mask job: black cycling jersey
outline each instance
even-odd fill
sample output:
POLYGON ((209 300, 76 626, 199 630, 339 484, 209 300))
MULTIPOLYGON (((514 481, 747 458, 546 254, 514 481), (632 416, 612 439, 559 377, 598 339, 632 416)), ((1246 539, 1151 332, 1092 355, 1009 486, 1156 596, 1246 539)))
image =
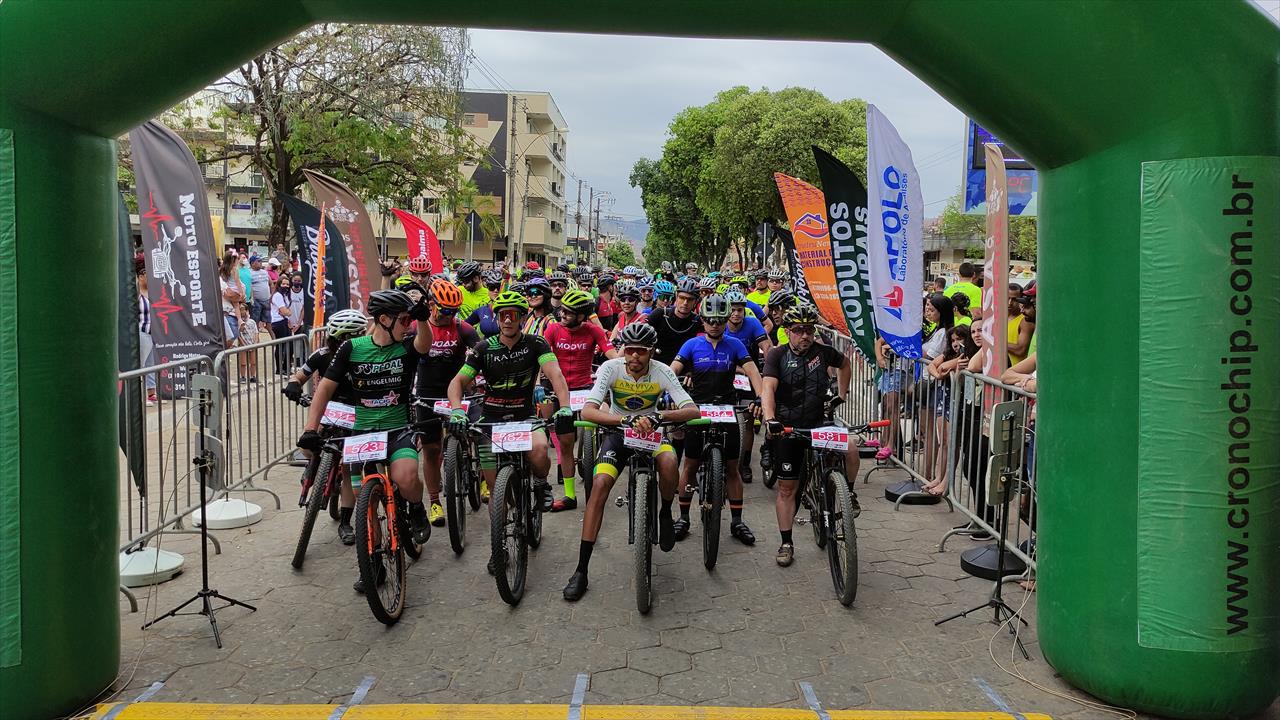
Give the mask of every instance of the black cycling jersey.
POLYGON ((827 368, 839 368, 844 357, 831 346, 814 343, 805 354, 796 354, 791 344, 773 348, 766 354, 763 376, 776 378, 778 382, 775 398, 775 418, 786 425, 803 428, 819 427, 825 418, 825 405, 831 381, 827 368))
POLYGON ((428 354, 421 357, 418 365, 415 392, 419 398, 446 398, 448 386, 464 363, 467 352, 479 341, 479 336, 470 324, 456 320, 444 326, 432 325, 432 347, 428 354))
POLYGON ((701 324, 696 314, 691 314, 689 318, 682 320, 675 316, 671 308, 659 308, 652 311, 646 318, 647 322, 656 329, 658 337, 657 346, 654 358, 666 364, 671 363, 684 343, 700 334, 701 324))
POLYGON ((484 401, 484 419, 490 421, 528 418, 534 415, 533 400, 535 380, 542 365, 556 359, 551 347, 543 337, 523 333, 513 347, 509 348, 501 342, 500 336, 494 336, 475 345, 469 352, 459 373, 473 378, 480 373, 486 377, 487 388, 484 401))
MULTIPOLYGON (((310 355, 301 366, 300 370, 304 375, 314 376, 319 379, 324 377, 332 361, 334 354, 325 346, 310 355)), ((337 402, 349 405, 353 405, 356 401, 348 383, 340 381, 338 387, 332 399, 337 402)))

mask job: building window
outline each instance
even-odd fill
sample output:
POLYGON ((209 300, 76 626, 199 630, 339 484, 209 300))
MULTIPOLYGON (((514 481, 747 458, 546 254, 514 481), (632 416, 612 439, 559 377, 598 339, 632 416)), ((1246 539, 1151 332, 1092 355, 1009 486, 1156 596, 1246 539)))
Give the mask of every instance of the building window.
POLYGON ((467 113, 463 115, 463 126, 475 126, 477 123, 477 116, 473 113, 467 113))
POLYGON ((435 197, 429 197, 423 196, 422 201, 423 213, 431 213, 438 214, 440 211, 440 199, 435 197))
POLYGON ((256 215, 259 211, 260 203, 260 199, 256 197, 251 198, 251 212, 256 215))

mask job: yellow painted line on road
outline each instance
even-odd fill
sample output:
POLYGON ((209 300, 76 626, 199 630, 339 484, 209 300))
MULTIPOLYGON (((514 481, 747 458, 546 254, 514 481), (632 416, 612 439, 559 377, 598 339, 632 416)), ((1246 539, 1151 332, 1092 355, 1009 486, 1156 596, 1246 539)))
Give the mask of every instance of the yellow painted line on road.
MULTIPOLYGON (((349 707, 342 720, 565 720, 569 706, 561 704, 378 704, 349 707)), ((337 705, 273 705, 174 703, 143 702, 130 704, 113 717, 117 720, 328 720, 337 705)), ((814 720, 815 714, 812 710, 795 708, 755 708, 614 705, 583 705, 581 709, 581 720, 814 720)), ((1018 720, 1051 720, 1049 715, 1023 712, 1020 716, 996 711, 966 711, 960 712, 873 710, 828 710, 827 715, 833 720, 1018 720)), ((85 720, 100 720, 108 715, 117 704, 101 704, 85 720)))

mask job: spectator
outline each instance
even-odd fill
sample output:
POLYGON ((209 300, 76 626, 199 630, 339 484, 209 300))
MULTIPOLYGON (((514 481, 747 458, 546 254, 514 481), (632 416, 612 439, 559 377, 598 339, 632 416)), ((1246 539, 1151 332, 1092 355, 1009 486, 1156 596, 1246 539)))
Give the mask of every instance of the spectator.
MULTIPOLYGON (((986 478, 989 441, 983 427, 983 386, 970 378, 965 378, 961 385, 963 394, 958 405, 960 415, 954 420, 960 424, 957 432, 958 446, 958 457, 974 500, 974 507, 979 509, 985 522, 990 526, 995 526, 995 507, 986 504, 986 478)), ((971 374, 981 375, 989 349, 985 343, 980 331, 974 331, 971 338, 978 349, 969 359, 966 369, 971 374)), ((978 541, 990 540, 992 536, 986 530, 971 534, 971 539, 978 541)))
MULTIPOLYGON (((147 278, 145 266, 145 256, 140 253, 135 256, 135 270, 138 294, 139 342, 139 357, 140 367, 147 367, 154 364, 154 342, 150 333, 151 327, 151 306, 148 295, 147 278)), ((155 374, 149 373, 145 375, 146 406, 154 406, 157 400, 156 391, 157 380, 155 374)))
POLYGON ((966 261, 960 264, 958 271, 960 277, 959 281, 948 286, 943 292, 944 296, 950 297, 959 292, 965 293, 969 300, 969 309, 973 320, 981 319, 982 298, 980 286, 975 283, 976 268, 974 264, 966 261))
POLYGON ((237 268, 240 281, 245 297, 243 301, 247 303, 250 291, 252 278, 251 279, 248 256, 242 252, 238 258, 237 268))
POLYGON ((933 292, 943 292, 946 290, 947 284, 946 278, 942 276, 937 276, 933 282, 933 292))
POLYGON ((267 261, 266 265, 272 288, 275 287, 279 280, 281 267, 281 264, 274 256, 267 261))
POLYGON ((973 320, 969 307, 969 297, 963 293, 957 293, 950 296, 955 309, 955 321, 957 326, 962 325, 970 326, 973 320))
POLYGON ((1035 327, 1034 319, 1029 319, 1024 316, 1021 300, 1021 289, 1019 288, 1017 297, 1013 293, 1012 288, 1017 286, 1011 285, 1010 296, 1008 305, 1007 340, 1008 361, 1010 366, 1015 365, 1025 359, 1028 354, 1035 327))
MULTIPOLYGON (((297 300, 295 304, 291 275, 284 274, 280 277, 270 302, 270 319, 273 336, 277 339, 294 335, 301 325, 302 295, 300 278, 297 287, 297 300)), ((294 344, 288 343, 276 346, 275 359, 275 372, 279 375, 288 375, 296 363, 294 344)))
POLYGON ((272 288, 272 282, 269 272, 264 268, 263 258, 254 254, 250 259, 249 312, 250 320, 255 323, 261 332, 269 329, 271 299, 273 293, 272 288))
POLYGON ((947 487, 947 459, 951 414, 951 392, 956 385, 953 375, 967 364, 969 358, 977 353, 977 347, 972 338, 971 326, 957 324, 946 332, 947 344, 943 353, 932 360, 927 369, 939 389, 936 394, 935 415, 936 433, 939 441, 934 464, 926 475, 932 478, 923 488, 925 492, 937 496, 945 494, 947 487))
POLYGON ((277 243, 274 251, 271 256, 272 259, 277 261, 277 265, 287 269, 291 267, 291 258, 290 254, 286 249, 284 243, 277 243))
MULTIPOLYGON (((934 479, 933 474, 938 447, 940 442, 935 431, 936 395, 938 384, 933 382, 930 373, 916 386, 918 413, 916 426, 923 435, 925 454, 925 479, 931 483, 934 479)), ((954 306, 951 299, 940 293, 933 293, 927 300, 925 307, 925 318, 935 328, 922 345, 922 359, 928 363, 944 355, 949 341, 949 331, 954 325, 954 306)))

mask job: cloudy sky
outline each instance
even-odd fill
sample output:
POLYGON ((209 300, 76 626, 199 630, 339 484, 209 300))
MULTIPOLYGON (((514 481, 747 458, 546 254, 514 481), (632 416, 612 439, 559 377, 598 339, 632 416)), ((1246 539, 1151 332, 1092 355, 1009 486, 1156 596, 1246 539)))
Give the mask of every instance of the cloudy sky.
MULTIPOLYGON (((569 168, 576 177, 617 197, 613 213, 629 220, 644 217, 638 191, 626 182, 632 165, 638 157, 658 158, 670 119, 685 106, 707 104, 719 90, 738 85, 775 90, 794 85, 814 88, 833 100, 858 97, 880 106, 910 146, 922 178, 927 214, 936 214, 960 187, 965 117, 922 82, 871 45, 856 44, 659 38, 475 30, 471 34, 475 58, 468 79, 469 87, 550 91, 571 129, 567 143, 569 168)), ((1266 12, 1280 18, 1280 0, 1255 0, 1266 12)), ((572 203, 577 184, 571 180, 567 189, 572 203)))

